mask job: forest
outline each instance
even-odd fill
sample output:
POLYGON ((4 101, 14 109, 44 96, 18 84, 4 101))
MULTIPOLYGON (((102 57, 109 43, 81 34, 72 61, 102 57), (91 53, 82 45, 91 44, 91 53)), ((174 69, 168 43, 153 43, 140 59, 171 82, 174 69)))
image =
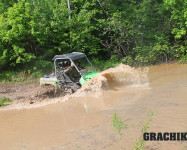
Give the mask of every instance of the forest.
MULTIPOLYGON (((68 10, 68 0, 0 0, 0 65, 1 77, 5 75, 3 72, 15 72, 21 70, 28 74, 36 73, 39 70, 45 71, 53 68, 52 59, 55 55, 68 53, 76 51, 86 53, 90 59, 97 67, 110 66, 118 62, 130 65, 151 65, 174 61, 178 61, 182 63, 187 61, 187 0, 70 0, 70 6, 68 10)), ((11 73, 6 77, 11 75, 11 73)))

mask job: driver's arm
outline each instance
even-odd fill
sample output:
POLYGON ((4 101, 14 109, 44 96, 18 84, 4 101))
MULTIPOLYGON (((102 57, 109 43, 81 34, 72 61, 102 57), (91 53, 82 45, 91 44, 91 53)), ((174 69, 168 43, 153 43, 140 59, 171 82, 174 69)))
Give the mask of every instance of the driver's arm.
POLYGON ((72 66, 70 66, 65 70, 64 71, 65 73, 71 70, 73 66, 72 62, 71 65, 72 66))

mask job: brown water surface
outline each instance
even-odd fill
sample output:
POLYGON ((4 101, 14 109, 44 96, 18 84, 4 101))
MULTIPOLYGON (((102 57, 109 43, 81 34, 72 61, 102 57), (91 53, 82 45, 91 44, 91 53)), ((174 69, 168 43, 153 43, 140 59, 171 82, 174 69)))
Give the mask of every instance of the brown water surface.
MULTIPOLYGON (((125 84, 119 87, 117 86, 112 89, 104 91, 102 95, 94 97, 94 92, 82 97, 72 98, 64 102, 60 102, 41 107, 26 109, 13 109, 0 111, 0 150, 109 150, 120 149, 120 146, 117 135, 112 129, 111 121, 114 113, 118 113, 125 122, 132 127, 123 130, 124 134, 121 143, 122 149, 129 150, 133 148, 135 141, 140 135, 143 120, 145 121, 150 110, 157 111, 157 116, 153 117, 148 132, 187 132, 187 64, 165 64, 163 65, 149 67, 147 81, 139 82, 134 82, 130 84, 125 84)), ((146 142, 146 149, 151 150, 165 150, 169 149, 174 150, 183 150, 187 149, 187 142, 173 141, 162 141, 158 142, 152 141, 146 142)))

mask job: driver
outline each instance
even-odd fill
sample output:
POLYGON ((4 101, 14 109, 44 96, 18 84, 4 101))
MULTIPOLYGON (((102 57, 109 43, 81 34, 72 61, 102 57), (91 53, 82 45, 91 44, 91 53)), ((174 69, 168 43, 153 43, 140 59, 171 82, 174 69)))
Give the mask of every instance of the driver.
POLYGON ((78 69, 81 70, 83 68, 81 67, 80 66, 80 62, 78 60, 75 64, 78 69))
POLYGON ((75 62, 75 65, 69 61, 66 60, 62 63, 63 62, 59 63, 60 68, 61 67, 63 67, 64 73, 66 73, 70 79, 75 79, 80 78, 80 75, 76 68, 77 66, 78 70, 79 70, 83 69, 80 67, 80 62, 79 61, 75 62))

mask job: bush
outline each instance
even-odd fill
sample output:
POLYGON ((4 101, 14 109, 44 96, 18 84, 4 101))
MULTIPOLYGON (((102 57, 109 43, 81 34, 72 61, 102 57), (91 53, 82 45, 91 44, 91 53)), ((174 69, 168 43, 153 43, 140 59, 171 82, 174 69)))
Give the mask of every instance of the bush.
POLYGON ((108 60, 103 60, 95 59, 91 60, 91 61, 93 65, 96 69, 97 70, 101 70, 99 71, 105 70, 112 67, 115 67, 122 62, 121 61, 120 59, 119 61, 116 55, 112 55, 110 59, 108 60))
POLYGON ((13 101, 9 98, 3 97, 4 98, 0 98, 0 107, 9 105, 10 101, 11 102, 13 101))
POLYGON ((39 60, 34 60, 36 61, 28 64, 26 65, 28 66, 18 68, 13 70, 13 69, 5 71, 2 71, 0 75, 0 81, 11 82, 19 82, 40 77, 41 77, 46 74, 48 74, 52 72, 54 72, 54 67, 53 63, 49 61, 39 60))
POLYGON ((36 60, 32 66, 34 67, 31 67, 33 72, 35 72, 39 70, 40 71, 43 73, 51 73, 54 69, 54 65, 52 61, 38 60, 36 60))
POLYGON ((33 73, 32 73, 30 77, 31 79, 38 78, 43 76, 42 72, 38 71, 37 71, 33 73))

